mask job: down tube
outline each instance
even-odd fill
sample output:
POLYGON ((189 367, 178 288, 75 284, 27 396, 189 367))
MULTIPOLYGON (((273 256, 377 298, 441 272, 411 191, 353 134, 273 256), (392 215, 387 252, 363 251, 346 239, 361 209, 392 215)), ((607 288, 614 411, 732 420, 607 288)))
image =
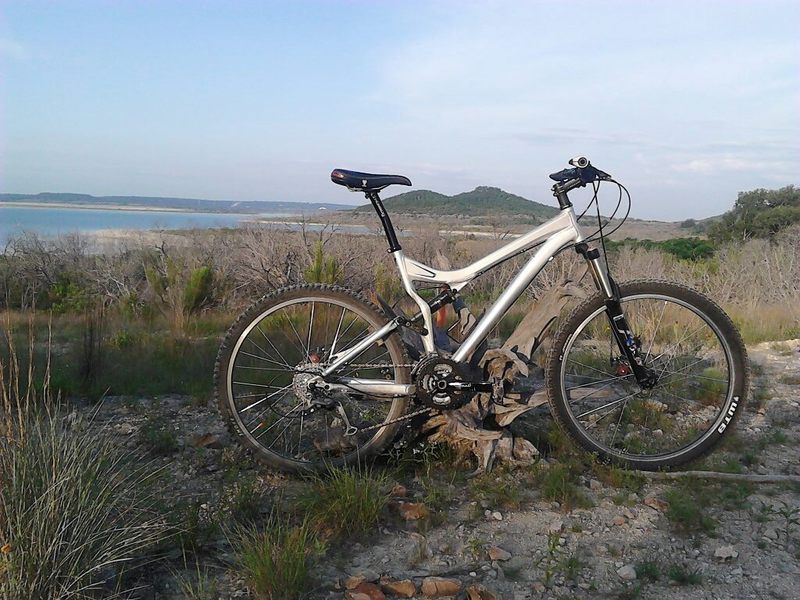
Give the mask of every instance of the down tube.
POLYGON ((567 229, 557 233, 545 242, 513 280, 508 287, 498 298, 494 304, 476 326, 472 333, 467 337, 452 357, 456 362, 463 362, 467 360, 492 328, 500 321, 510 307, 521 295, 553 255, 568 244, 575 241, 575 230, 567 229))

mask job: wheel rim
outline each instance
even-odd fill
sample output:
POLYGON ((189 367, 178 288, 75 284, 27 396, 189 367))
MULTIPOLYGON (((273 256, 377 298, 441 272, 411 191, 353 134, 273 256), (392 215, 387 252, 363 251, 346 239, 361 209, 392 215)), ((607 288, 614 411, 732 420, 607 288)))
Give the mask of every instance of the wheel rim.
MULTIPOLYGON (((328 297, 306 296, 279 303, 265 310, 250 323, 236 340, 226 371, 226 391, 231 413, 241 433, 262 451, 302 465, 329 461, 334 462, 354 453, 367 452, 375 443, 383 428, 345 437, 343 420, 336 409, 313 406, 319 394, 307 392, 306 382, 324 367, 331 353, 340 353, 375 331, 382 325, 374 315, 349 303, 328 297)), ((360 427, 373 426, 398 416, 402 409, 402 402, 365 397, 361 400, 342 394, 336 397, 344 407, 351 424, 360 427)), ((377 342, 356 358, 357 364, 386 364, 386 368, 342 368, 340 374, 402 382, 402 368, 389 366, 401 363, 401 358, 391 344, 377 342)))
POLYGON ((655 369, 660 381, 652 390, 641 390, 625 360, 619 362, 620 353, 611 334, 604 306, 593 311, 579 326, 564 347, 560 371, 561 391, 570 420, 597 448, 613 457, 647 463, 659 463, 687 453, 700 446, 723 425, 733 400, 734 388, 734 367, 731 349, 718 327, 708 316, 685 301, 663 294, 636 294, 621 299, 631 329, 641 337, 646 366, 655 369))

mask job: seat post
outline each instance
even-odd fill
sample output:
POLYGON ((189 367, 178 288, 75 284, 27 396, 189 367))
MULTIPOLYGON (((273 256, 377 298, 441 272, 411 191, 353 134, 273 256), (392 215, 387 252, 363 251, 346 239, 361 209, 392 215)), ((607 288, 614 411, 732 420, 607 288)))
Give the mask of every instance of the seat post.
POLYGON ((389 244, 389 253, 393 253, 397 251, 401 250, 394 228, 381 200, 377 191, 367 191, 365 194, 366 198, 370 200, 381 221, 385 234, 389 244))

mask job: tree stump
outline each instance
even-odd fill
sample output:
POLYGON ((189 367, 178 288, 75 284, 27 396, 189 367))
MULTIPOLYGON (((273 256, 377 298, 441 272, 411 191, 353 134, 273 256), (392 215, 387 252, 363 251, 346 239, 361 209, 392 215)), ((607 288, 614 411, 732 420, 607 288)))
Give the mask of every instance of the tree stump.
MULTIPOLYGON (((547 393, 543 386, 526 385, 531 389, 538 387, 540 391, 528 392, 513 390, 494 400, 491 393, 479 393, 464 407, 434 415, 423 424, 422 432, 432 442, 442 442, 452 446, 461 456, 474 455, 478 462, 477 474, 491 470, 496 461, 510 465, 531 464, 540 453, 528 439, 513 435, 506 427, 519 416, 547 402, 547 393)), ((501 347, 487 349, 485 344, 476 350, 475 356, 488 381, 519 383, 531 378, 534 353, 541 348, 550 334, 550 327, 571 300, 584 298, 586 294, 579 284, 587 272, 586 264, 577 264, 566 272, 556 284, 543 291, 528 313, 501 347)), ((458 341, 464 340, 478 321, 464 304, 455 306, 459 318, 453 337, 458 341)), ((439 268, 450 269, 449 261, 439 255, 439 268)))

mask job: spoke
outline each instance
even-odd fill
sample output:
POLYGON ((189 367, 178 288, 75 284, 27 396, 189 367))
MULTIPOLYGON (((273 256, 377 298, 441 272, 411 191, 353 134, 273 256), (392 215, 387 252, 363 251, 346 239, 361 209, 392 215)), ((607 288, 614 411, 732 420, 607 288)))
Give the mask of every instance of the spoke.
MULTIPOLYGON (((578 365, 592 370, 607 376, 609 373, 606 372, 596 368, 589 365, 586 365, 574 359, 569 359, 569 361, 578 365)), ((574 374, 580 376, 582 375, 574 374)))
POLYGON ((704 320, 699 327, 694 330, 690 333, 685 335, 677 342, 668 347, 666 350, 654 358, 653 361, 657 360, 669 352, 678 347, 685 341, 690 337, 701 331, 703 328, 709 326, 704 320))
POLYGON ((281 368, 267 367, 263 367, 240 365, 236 365, 233 369, 247 369, 265 371, 277 371, 285 373, 288 372, 294 372, 294 369, 281 368))
POLYGON ((312 301, 310 312, 309 328, 307 346, 306 346, 310 357, 311 348, 311 344, 314 318, 315 314, 315 302, 312 301))
POLYGON ((704 404, 695 399, 691 399, 680 396, 660 387, 658 391, 662 392, 668 395, 683 401, 694 404, 704 404))
POLYGON ((343 307, 334 337, 331 347, 328 353, 328 357, 333 356, 335 349, 336 344, 338 340, 346 309, 343 307))
MULTIPOLYGON (((257 439, 269 431, 284 420, 290 418, 289 415, 291 415, 295 410, 303 405, 303 402, 300 402, 285 414, 280 416, 281 417, 266 429, 261 432, 254 438, 257 439)), ((254 433, 254 429, 250 434, 254 433)))
POLYGON ((261 334, 270 346, 276 353, 281 360, 282 360, 286 366, 289 366, 288 362, 283 356, 280 352, 266 335, 261 328, 260 325, 257 325, 256 328, 261 334))
POLYGON ((575 401, 577 402, 581 402, 586 399, 589 398, 595 394, 613 385, 614 381, 610 382, 612 383, 608 383, 593 391, 580 398, 576 398, 575 401))
MULTIPOLYGON (((288 390, 292 385, 292 383, 282 388, 249 405, 242 410, 238 411, 240 414, 249 410, 267 400, 280 392, 288 390)), ((273 386, 262 386, 265 387, 275 387, 273 386)))
POLYGON ((609 446, 613 448, 615 439, 618 432, 625 409, 627 404, 628 398, 623 398, 623 403, 622 407, 620 411, 619 417, 614 429, 614 433, 612 437, 611 442, 609 446))
MULTIPOLYGON (((292 419, 288 416, 303 404, 301 403, 296 406, 282 418, 289 418, 289 421, 284 427, 278 435, 274 437, 272 443, 265 448, 269 451, 279 439, 284 435, 287 430, 292 424, 292 419)), ((266 430, 258 435, 259 437, 268 431, 266 430)))
POLYGON ((632 397, 637 395, 641 393, 641 390, 640 390, 629 395, 619 399, 615 400, 604 405, 590 410, 576 416, 577 419, 580 419, 589 415, 605 409, 607 408, 611 408, 627 400, 632 397))
POLYGON ((283 314, 289 324, 297 339, 300 344, 299 351, 300 349, 302 359, 303 361, 307 360, 308 356, 308 350, 304 347, 303 342, 297 330, 292 322, 291 318, 287 314, 284 308, 283 314))
POLYGON ((653 336, 645 357, 644 361, 645 365, 647 360, 651 352, 657 335, 658 330, 666 308, 668 302, 664 301, 660 315, 655 328, 653 332, 653 336))
POLYGON ((567 392, 576 389, 590 386, 600 384, 600 383, 611 382, 618 380, 622 381, 633 376, 633 373, 622 376, 617 376, 606 379, 594 381, 583 384, 577 385, 566 389, 567 392))
MULTIPOLYGON (((729 383, 729 379, 722 379, 716 378, 700 375, 694 374, 696 375, 687 375, 684 378, 676 380, 667 380, 667 383, 672 383, 676 381, 682 381, 690 377, 694 377, 694 378, 720 382, 725 383, 729 383)), ((676 375, 681 374, 681 371, 668 371, 664 371, 669 375, 676 375)))
MULTIPOLYGON (((274 364, 284 367, 289 370, 294 370, 291 366, 285 363, 281 363, 264 357, 252 354, 242 350, 240 350, 238 354, 241 354, 260 360, 274 364)), ((247 340, 252 341, 253 340, 247 340)))

